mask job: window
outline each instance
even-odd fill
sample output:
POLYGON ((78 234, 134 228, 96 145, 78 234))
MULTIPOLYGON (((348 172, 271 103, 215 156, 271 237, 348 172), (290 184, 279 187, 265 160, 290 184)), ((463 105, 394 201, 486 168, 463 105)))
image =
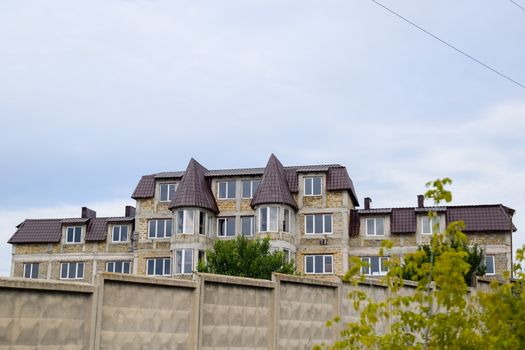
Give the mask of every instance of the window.
POLYGON ((369 236, 384 236, 385 232, 384 231, 384 219, 382 218, 367 218, 366 221, 366 235, 369 236))
POLYGON ((255 179, 257 180, 243 180, 242 183, 242 198, 252 198, 256 191, 260 183, 260 179, 255 179))
POLYGON ((278 213, 279 207, 261 207, 259 211, 259 232, 278 232, 278 213))
POLYGON ((154 220, 150 220, 149 223, 149 228, 148 237, 151 238, 162 238, 171 237, 172 235, 172 219, 158 219, 154 220))
POLYGON ((81 241, 81 234, 82 230, 80 226, 75 226, 73 227, 67 227, 66 230, 66 243, 80 243, 81 241))
POLYGON ((284 262, 286 263, 290 263, 291 261, 291 251, 288 249, 284 249, 283 247, 284 262))
POLYGON ((199 214, 198 233, 202 235, 205 235, 206 233, 207 213, 206 212, 200 211, 199 214))
POLYGON ((107 272, 118 273, 130 274, 130 270, 131 262, 129 261, 108 261, 106 266, 106 270, 107 272))
POLYGON ((147 259, 147 275, 154 276, 167 276, 171 275, 171 258, 153 258, 151 259, 147 259))
POLYGON ((283 227, 283 232, 290 232, 290 212, 288 209, 284 209, 283 227))
POLYGON ((305 177, 304 180, 304 195, 307 196, 318 196, 322 195, 322 177, 318 176, 320 177, 305 177))
POLYGON ((315 214, 313 215, 305 215, 305 234, 332 234, 332 214, 315 214))
POLYGON ((24 263, 24 273, 23 277, 26 278, 38 279, 39 269, 39 263, 24 263))
POLYGON ((191 274, 193 271, 193 249, 184 249, 182 250, 176 250, 175 253, 176 260, 175 267, 175 274, 191 274))
POLYGON ((198 262, 200 262, 204 264, 206 264, 206 252, 202 250, 198 250, 198 262))
POLYGON ((218 183, 218 198, 221 199, 232 199, 236 198, 236 181, 221 181, 219 182, 218 183))
POLYGON ((388 261, 388 257, 381 257, 375 256, 377 257, 365 257, 361 258, 361 260, 365 266, 362 266, 362 275, 385 275, 388 270, 386 266, 386 262, 388 261))
POLYGON ((254 216, 242 216, 241 219, 241 234, 245 236, 252 236, 254 233, 254 216))
POLYGON ((485 257, 486 275, 494 275, 495 273, 495 260, 493 255, 488 255, 485 257))
POLYGON ((126 225, 120 225, 116 226, 113 226, 112 233, 112 242, 126 242, 128 239, 128 226, 126 225))
POLYGON ((61 263, 61 272, 60 279, 83 279, 84 277, 84 262, 69 262, 67 263, 61 263))
POLYGON ((221 217, 223 218, 218 218, 218 228, 217 235, 221 237, 228 236, 235 236, 235 217, 221 217))
POLYGON ((177 211, 177 233, 193 234, 194 232, 194 210, 181 210, 177 211))
POLYGON ((176 191, 177 187, 177 184, 172 183, 170 184, 160 184, 160 196, 159 201, 162 202, 168 202, 172 200, 176 191))
POLYGON ((332 255, 305 255, 305 274, 333 274, 333 259, 332 255))
POLYGON ((440 229, 440 222, 439 217, 434 217, 430 218, 427 216, 422 216, 421 219, 421 233, 430 235, 434 233, 438 233, 440 229))

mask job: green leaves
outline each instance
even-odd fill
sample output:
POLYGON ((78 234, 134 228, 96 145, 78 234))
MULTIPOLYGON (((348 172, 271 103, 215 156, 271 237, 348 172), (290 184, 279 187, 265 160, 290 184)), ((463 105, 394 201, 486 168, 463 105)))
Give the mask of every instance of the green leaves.
POLYGON ((271 279, 272 272, 278 272, 286 274, 293 274, 295 270, 293 261, 289 263, 284 262, 284 253, 280 251, 270 252, 270 239, 267 237, 263 239, 250 240, 240 236, 233 240, 219 240, 215 241, 213 251, 207 251, 207 265, 202 263, 198 266, 198 272, 205 272, 235 276, 265 279, 271 279))

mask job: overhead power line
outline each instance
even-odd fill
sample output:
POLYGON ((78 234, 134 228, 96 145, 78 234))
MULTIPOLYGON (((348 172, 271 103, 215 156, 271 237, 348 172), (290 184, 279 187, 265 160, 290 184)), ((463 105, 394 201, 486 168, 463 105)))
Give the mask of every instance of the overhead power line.
POLYGON ((508 0, 511 2, 523 11, 525 12, 525 7, 522 6, 516 2, 512 0, 508 0))
POLYGON ((404 17, 398 13, 379 2, 375 0, 369 0, 406 22, 423 32, 456 51, 475 62, 513 83, 520 87, 525 89, 525 85, 515 80, 507 75, 484 63, 474 57, 442 39, 408 19, 404 17))

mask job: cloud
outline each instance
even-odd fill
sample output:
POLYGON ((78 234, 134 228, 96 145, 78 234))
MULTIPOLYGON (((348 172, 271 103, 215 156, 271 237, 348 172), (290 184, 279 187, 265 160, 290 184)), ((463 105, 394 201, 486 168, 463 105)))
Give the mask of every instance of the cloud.
MULTIPOLYGON (((9 276, 11 265, 11 245, 5 242, 16 232, 16 226, 26 219, 53 218, 57 218, 80 217, 81 211, 81 205, 73 204, 65 204, 56 206, 27 208, 15 210, 0 209, 0 276, 9 276)), ((135 205, 129 203, 130 201, 126 199, 116 199, 110 201, 89 203, 88 207, 97 211, 97 216, 103 217, 106 216, 124 216, 124 205, 135 205)))

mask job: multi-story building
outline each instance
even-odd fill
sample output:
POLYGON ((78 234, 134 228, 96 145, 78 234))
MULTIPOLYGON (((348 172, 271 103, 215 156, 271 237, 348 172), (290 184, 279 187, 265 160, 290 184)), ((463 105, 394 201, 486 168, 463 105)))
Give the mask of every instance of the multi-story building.
POLYGON ((343 275, 348 270, 349 256, 359 256, 370 264, 362 273, 379 276, 385 272, 384 261, 389 256, 379 257, 379 248, 382 240, 391 239, 395 246, 388 254, 403 254, 417 249, 417 245, 428 241, 437 222, 442 230, 449 221, 463 219, 471 239, 486 248, 488 273, 499 274, 510 269, 512 253, 513 210, 501 205, 452 206, 433 208, 438 214, 436 218, 429 220, 421 196, 417 208, 371 209, 369 197, 365 199, 365 209, 355 210, 359 205, 352 181, 345 167, 338 165, 284 166, 272 154, 265 168, 209 170, 192 158, 185 171, 159 173, 142 176, 132 196, 136 201, 136 208, 126 207, 125 217, 99 218, 91 209, 83 208, 81 218, 61 219, 25 220, 8 242, 13 245, 12 276, 17 277, 79 280, 91 283, 96 273, 101 271, 156 276, 190 275, 195 271, 198 261, 205 258, 206 250, 211 249, 215 240, 228 239, 241 235, 251 238, 270 236, 272 248, 282 250, 286 258, 295 260, 298 273, 323 278, 332 278, 343 275))

